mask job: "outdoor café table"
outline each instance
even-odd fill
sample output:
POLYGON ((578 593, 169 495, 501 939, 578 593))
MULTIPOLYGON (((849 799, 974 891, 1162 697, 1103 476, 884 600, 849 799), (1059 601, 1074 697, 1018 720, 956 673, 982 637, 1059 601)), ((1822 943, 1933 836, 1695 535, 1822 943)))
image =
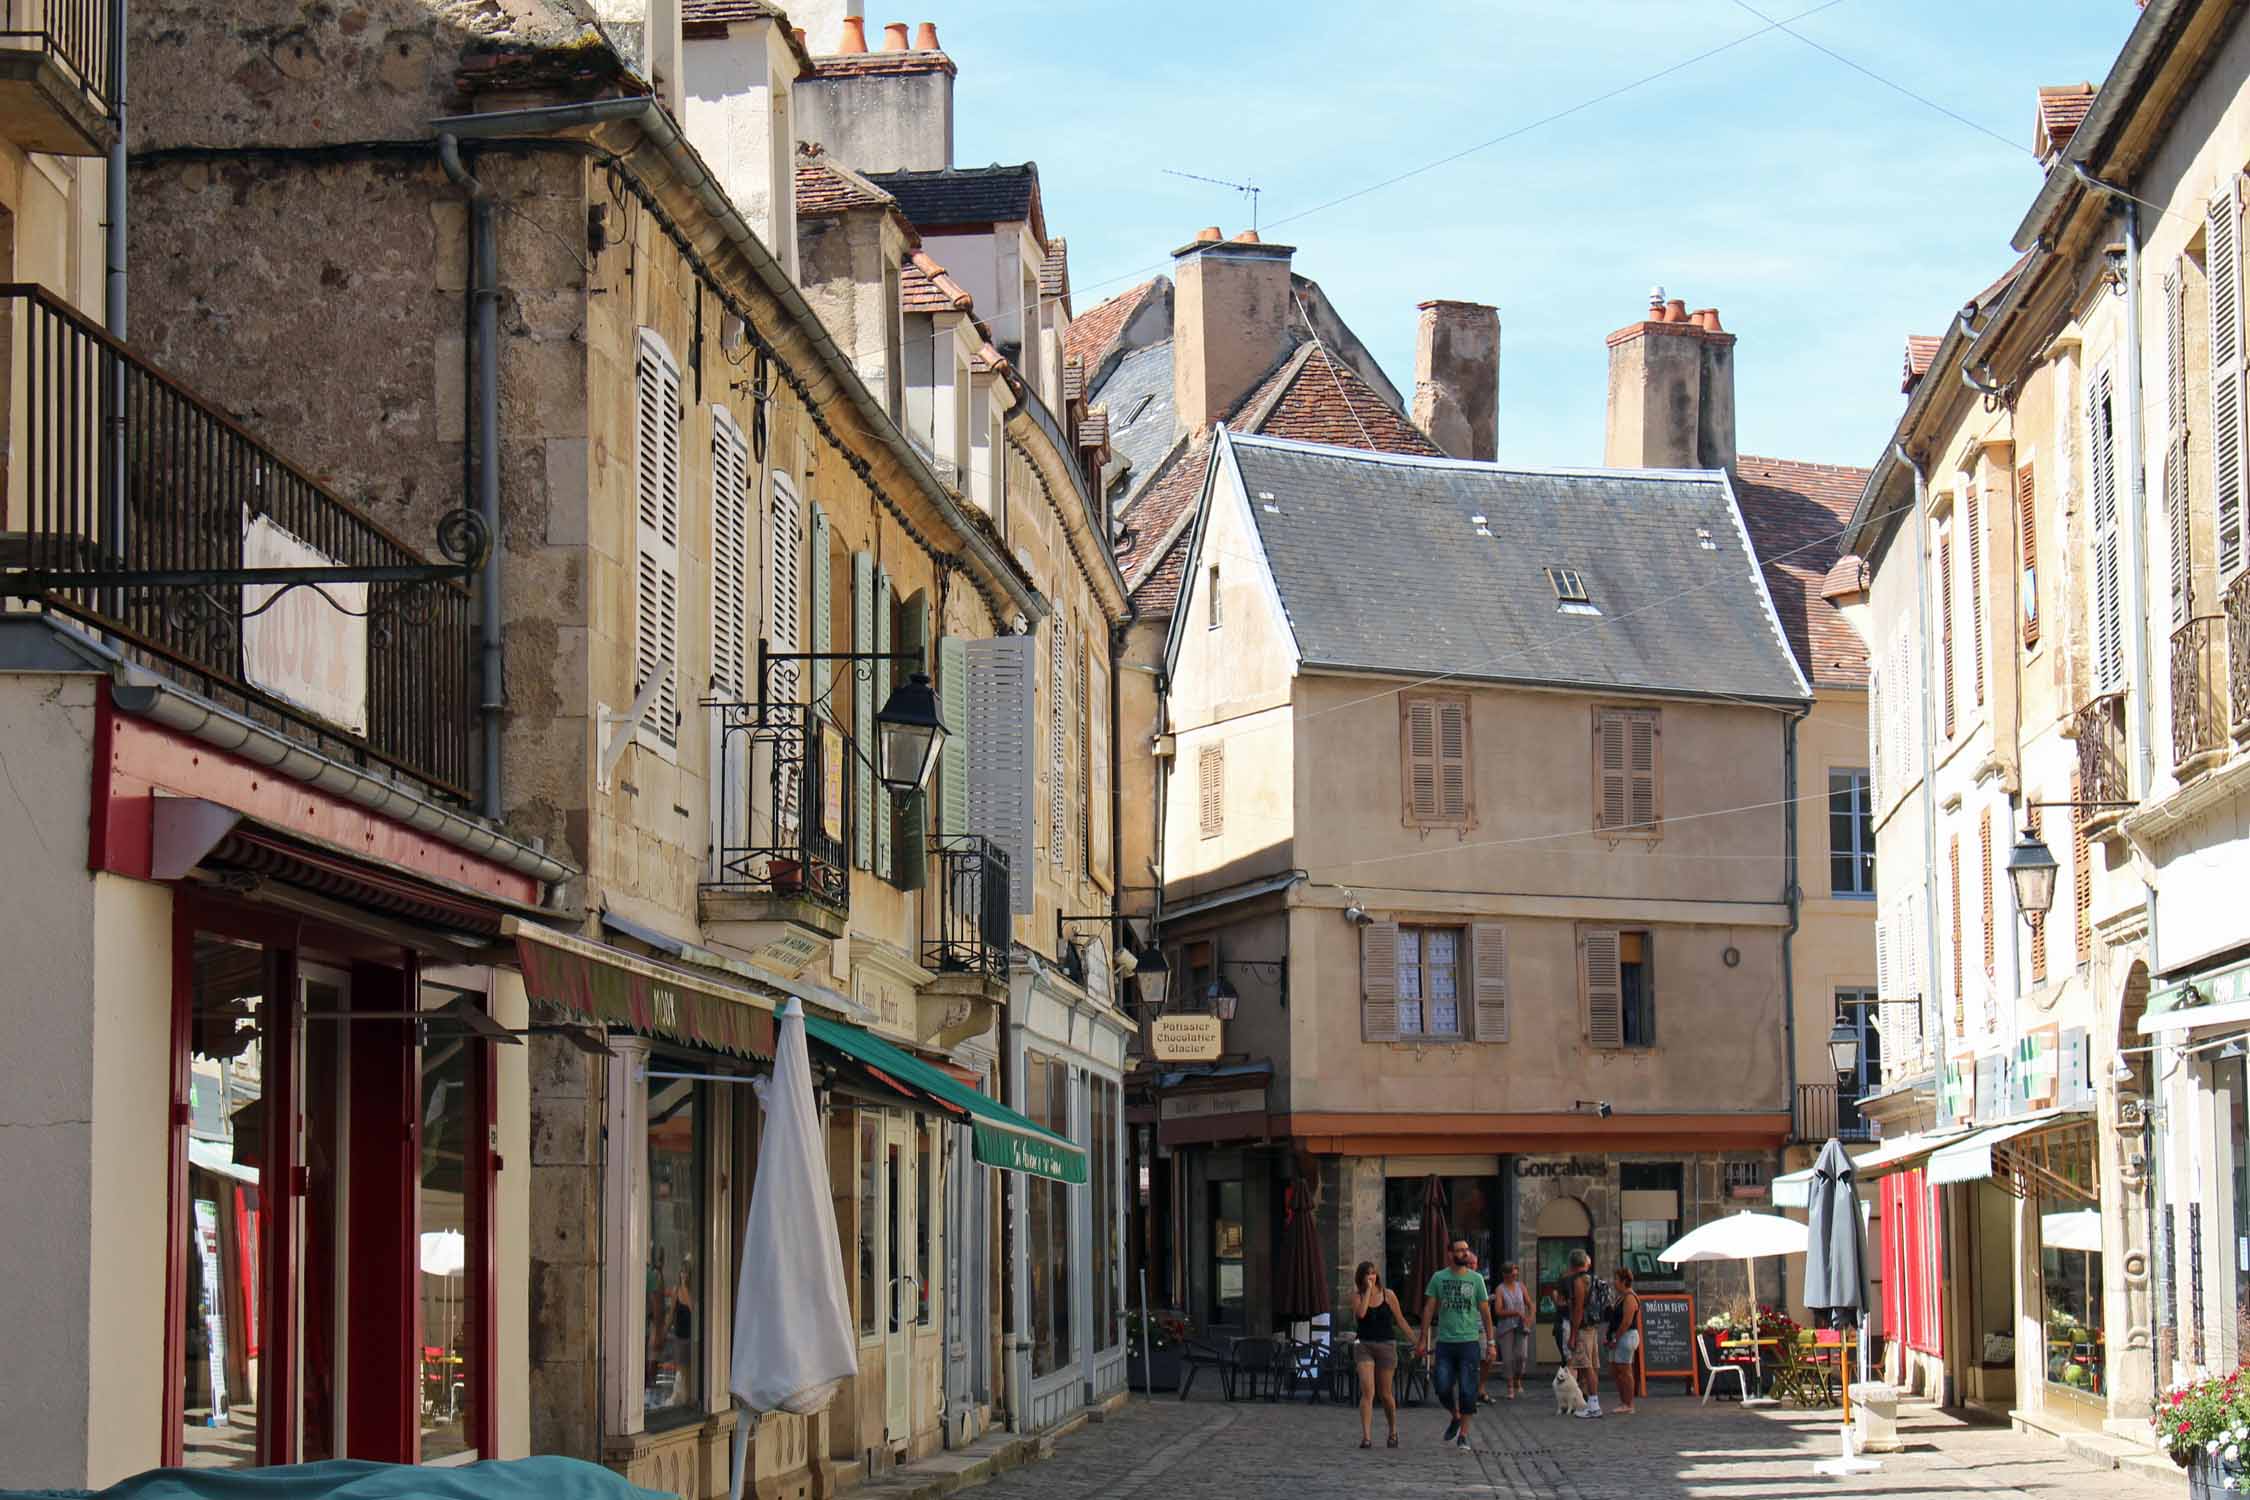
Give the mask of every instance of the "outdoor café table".
POLYGON ((1748 1338, 1722 1339, 1717 1343, 1720 1351, 1757 1351, 1756 1367, 1761 1387, 1759 1395, 1768 1395, 1779 1357, 1780 1342, 1777 1338, 1761 1336, 1755 1339, 1748 1338))

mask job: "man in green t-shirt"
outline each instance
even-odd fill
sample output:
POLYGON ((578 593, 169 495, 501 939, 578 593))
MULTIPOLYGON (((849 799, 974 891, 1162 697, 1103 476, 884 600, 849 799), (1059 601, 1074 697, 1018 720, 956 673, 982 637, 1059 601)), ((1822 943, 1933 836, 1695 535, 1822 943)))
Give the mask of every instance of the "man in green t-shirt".
POLYGON ((1477 1405, 1479 1373, 1482 1363, 1495 1352, 1489 1291, 1482 1275, 1469 1268, 1473 1256, 1466 1239, 1456 1239, 1450 1244, 1450 1267, 1433 1275, 1427 1284, 1418 1345, 1425 1355, 1433 1355, 1433 1381, 1437 1395, 1453 1417, 1442 1440, 1469 1449, 1468 1425, 1477 1405))

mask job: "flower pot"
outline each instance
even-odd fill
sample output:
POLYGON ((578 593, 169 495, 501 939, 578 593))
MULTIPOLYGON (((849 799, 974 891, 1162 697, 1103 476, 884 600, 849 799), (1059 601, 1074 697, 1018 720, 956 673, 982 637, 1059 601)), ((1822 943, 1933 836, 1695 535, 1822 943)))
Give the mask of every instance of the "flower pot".
POLYGON ((803 865, 795 859, 776 857, 769 862, 769 874, 772 887, 779 894, 795 894, 801 892, 804 884, 803 865))
POLYGON ((1140 1349, 1136 1346, 1128 1352, 1128 1385, 1130 1389, 1161 1395, 1178 1391, 1182 1370, 1182 1351, 1176 1347, 1154 1349, 1149 1355, 1146 1374, 1140 1349))
POLYGON ((2226 1500, 2227 1496, 2243 1493, 2246 1478, 2250 1478, 2250 1465, 2197 1451, 2191 1458, 2188 1471, 2190 1500, 2226 1500))

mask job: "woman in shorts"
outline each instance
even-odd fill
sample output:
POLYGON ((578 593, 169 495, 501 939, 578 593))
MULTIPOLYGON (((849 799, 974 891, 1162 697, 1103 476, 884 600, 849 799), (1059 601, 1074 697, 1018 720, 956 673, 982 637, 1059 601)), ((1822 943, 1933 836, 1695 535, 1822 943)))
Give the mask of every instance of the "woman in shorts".
POLYGON ((1361 1449, 1372 1448, 1372 1415, 1374 1402, 1379 1394, 1388 1427, 1387 1447, 1399 1447, 1397 1410, 1393 1386, 1397 1354, 1397 1337, 1407 1321, 1394 1292, 1382 1284, 1379 1268, 1371 1261, 1362 1261, 1356 1269, 1353 1309, 1357 1327, 1356 1356, 1362 1432, 1361 1449))
POLYGON ((1621 1268, 1612 1273, 1617 1302, 1609 1332, 1614 1387, 1620 1399, 1618 1409, 1621 1414, 1634 1414, 1636 1397, 1644 1393, 1637 1389, 1634 1378, 1636 1361, 1641 1344, 1642 1304, 1633 1286, 1633 1272, 1621 1268))

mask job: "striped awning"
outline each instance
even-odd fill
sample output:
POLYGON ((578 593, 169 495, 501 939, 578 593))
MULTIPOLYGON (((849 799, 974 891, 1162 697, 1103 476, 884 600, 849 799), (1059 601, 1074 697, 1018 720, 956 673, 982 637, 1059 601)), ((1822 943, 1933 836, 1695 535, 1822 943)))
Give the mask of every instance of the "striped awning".
POLYGON ((613 1024, 691 1044, 771 1060, 775 1045, 774 996, 730 982, 715 972, 693 970, 511 917, 504 933, 515 941, 529 998, 557 1006, 592 1021, 613 1024))

